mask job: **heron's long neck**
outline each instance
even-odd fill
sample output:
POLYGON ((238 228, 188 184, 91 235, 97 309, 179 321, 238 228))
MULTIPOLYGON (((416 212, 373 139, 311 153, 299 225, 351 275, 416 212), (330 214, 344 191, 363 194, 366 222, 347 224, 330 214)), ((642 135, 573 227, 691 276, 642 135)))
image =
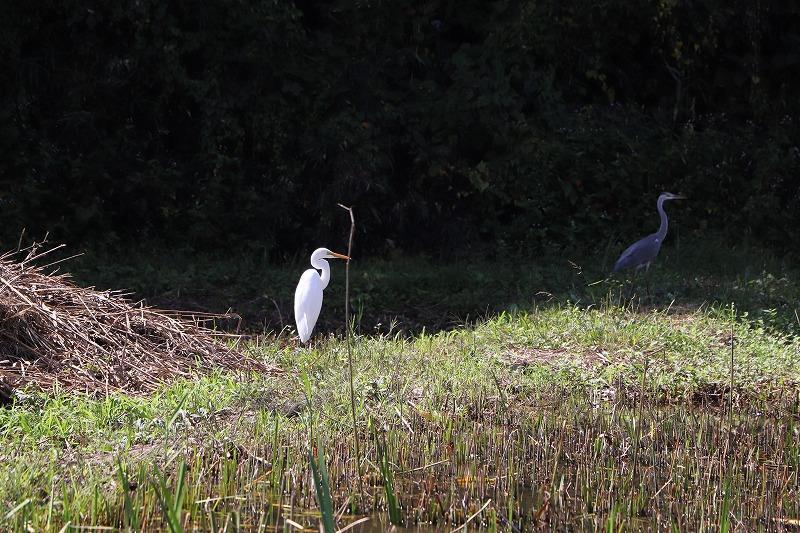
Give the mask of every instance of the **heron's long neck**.
POLYGON ((668 219, 663 207, 664 198, 659 198, 657 205, 657 209, 659 213, 660 217, 660 225, 659 229, 657 233, 659 240, 663 242, 668 230, 668 219))
POLYGON ((326 288, 329 283, 330 279, 330 267, 328 262, 321 259, 311 263, 313 266, 321 271, 321 275, 322 289, 326 288))

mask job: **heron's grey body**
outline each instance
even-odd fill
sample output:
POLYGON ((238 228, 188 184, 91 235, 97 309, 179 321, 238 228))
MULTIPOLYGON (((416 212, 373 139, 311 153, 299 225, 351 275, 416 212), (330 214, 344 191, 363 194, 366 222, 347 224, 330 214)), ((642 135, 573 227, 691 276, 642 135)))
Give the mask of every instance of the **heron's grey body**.
POLYGON ((647 236, 634 243, 625 250, 614 265, 613 272, 617 272, 629 268, 634 268, 637 270, 643 267, 649 267, 650 263, 655 259, 666 236, 668 228, 668 221, 667 216, 663 208, 664 200, 682 199, 684 197, 665 192, 660 195, 657 202, 657 209, 659 213, 661 222, 659 229, 656 233, 647 236))

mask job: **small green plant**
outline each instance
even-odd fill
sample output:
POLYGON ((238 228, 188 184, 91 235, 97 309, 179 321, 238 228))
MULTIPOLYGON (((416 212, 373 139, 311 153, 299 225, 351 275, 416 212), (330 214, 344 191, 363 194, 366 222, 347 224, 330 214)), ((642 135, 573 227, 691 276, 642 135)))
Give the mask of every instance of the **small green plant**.
POLYGON ((178 468, 178 472, 177 479, 174 491, 169 488, 165 474, 156 466, 154 466, 154 479, 150 481, 154 489, 165 520, 171 533, 181 533, 184 531, 182 519, 182 513, 184 501, 187 492, 186 477, 186 462, 180 461, 178 468))
POLYGON ((331 495, 329 478, 327 470, 324 445, 320 439, 317 440, 316 455, 312 449, 308 449, 308 459, 312 473, 322 523, 325 533, 332 533, 336 531, 334 511, 331 495))
POLYGON ((334 513, 330 487, 330 482, 327 469, 324 444, 319 437, 315 438, 315 414, 313 406, 313 388, 308 372, 302 372, 300 378, 307 405, 307 416, 308 446, 307 454, 309 466, 311 470, 317 499, 317 504, 320 510, 322 526, 327 533, 336 532, 334 513), (316 452, 314 445, 316 441, 316 452))
POLYGON ((376 434, 376 451, 378 460, 378 464, 385 493, 390 522, 394 525, 402 525, 403 520, 402 513, 395 490, 394 483, 394 476, 388 456, 385 436, 378 437, 376 434))
POLYGON ((731 521, 730 517, 731 507, 731 484, 729 479, 726 479, 722 487, 722 502, 720 510, 719 523, 719 529, 720 533, 729 533, 731 530, 731 521))
POLYGON ((129 530, 138 531, 141 529, 140 524, 139 515, 134 506, 131 496, 131 485, 127 470, 123 465, 121 459, 117 458, 117 475, 123 495, 124 526, 129 530))

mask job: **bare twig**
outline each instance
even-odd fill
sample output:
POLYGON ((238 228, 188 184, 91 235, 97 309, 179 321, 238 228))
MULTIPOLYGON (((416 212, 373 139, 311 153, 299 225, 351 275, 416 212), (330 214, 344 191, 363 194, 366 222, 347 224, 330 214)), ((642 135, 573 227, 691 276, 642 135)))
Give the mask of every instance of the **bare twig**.
POLYGON ((454 533, 463 529, 465 529, 468 524, 475 518, 482 513, 485 508, 491 503, 491 499, 488 499, 483 505, 480 509, 473 514, 466 520, 464 524, 450 531, 454 533))
POLYGON ((345 300, 346 336, 346 342, 348 358, 351 410, 353 421, 353 435, 354 439, 359 483, 359 491, 362 492, 362 472, 360 450, 357 428, 357 421, 355 405, 354 380, 354 373, 353 369, 351 340, 352 330, 349 313, 349 266, 352 255, 352 247, 355 227, 354 216, 352 207, 347 207, 341 204, 337 204, 342 208, 348 211, 351 223, 348 243, 347 262, 346 261, 345 300))
POLYGON ((364 517, 348 525, 343 528, 338 530, 336 533, 343 533, 371 519, 371 517, 364 517))
POLYGON ((16 251, 20 251, 22 246, 22 243, 26 229, 27 228, 23 228, 21 231, 17 246, 16 251))
POLYGON ((640 395, 638 405, 638 413, 635 422, 633 445, 633 454, 631 474, 631 482, 634 483, 638 468, 640 440, 641 436, 641 427, 643 422, 642 417, 642 413, 645 396, 645 390, 649 359, 649 354, 644 351, 643 358, 643 366, 640 390, 640 395))
POLYGON ((729 410, 728 431, 726 447, 726 455, 731 442, 731 435, 733 427, 733 405, 734 399, 733 395, 734 389, 734 373, 735 333, 734 329, 735 309, 732 303, 731 310, 730 343, 730 371, 729 394, 729 410))

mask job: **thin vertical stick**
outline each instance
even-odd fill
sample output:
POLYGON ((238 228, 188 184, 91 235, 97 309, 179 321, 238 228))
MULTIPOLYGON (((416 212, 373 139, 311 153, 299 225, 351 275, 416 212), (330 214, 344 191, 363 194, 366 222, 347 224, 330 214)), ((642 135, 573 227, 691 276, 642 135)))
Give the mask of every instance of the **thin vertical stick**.
POLYGON ((634 442, 632 475, 634 477, 637 470, 638 464, 639 441, 641 436, 642 414, 644 399, 648 366, 648 355, 645 351, 644 355, 643 368, 640 390, 640 393, 638 409, 638 414, 636 420, 634 442))
MULTIPOLYGON (((644 356, 642 376, 640 388, 638 409, 638 413, 635 420, 634 436, 633 441, 633 452, 631 474, 631 487, 632 489, 636 481, 636 477, 638 472, 639 452, 641 434, 642 414, 644 399, 648 366, 648 355, 645 351, 644 356)), ((630 514, 632 510, 633 498, 631 497, 628 502, 628 513, 630 514)))
POLYGON ((351 222, 348 245, 348 259, 346 263, 346 281, 345 288, 346 292, 345 305, 346 331, 346 344, 348 357, 351 410, 353 422, 353 433, 359 482, 359 492, 362 493, 362 471, 360 449, 357 428, 357 423, 355 402, 351 338, 352 333, 351 328, 349 308, 349 267, 355 226, 353 210, 352 207, 347 207, 341 204, 337 204, 342 208, 348 211, 351 222))
POLYGON ((732 319, 730 333, 730 361, 729 406, 728 435, 728 440, 726 448, 730 445, 733 422, 733 399, 734 377, 734 331, 734 327, 735 313, 732 305, 732 319))

